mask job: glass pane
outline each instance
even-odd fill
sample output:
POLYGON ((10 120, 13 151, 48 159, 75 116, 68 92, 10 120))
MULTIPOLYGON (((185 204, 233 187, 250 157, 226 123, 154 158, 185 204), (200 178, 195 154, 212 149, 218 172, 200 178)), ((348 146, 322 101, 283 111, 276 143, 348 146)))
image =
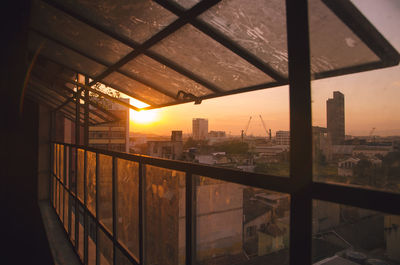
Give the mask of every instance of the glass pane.
POLYGON ((73 194, 76 194, 76 183, 77 185, 76 178, 76 148, 71 148, 71 162, 69 166, 70 166, 70 189, 73 194))
POLYGON ((57 197, 55 198, 56 210, 56 211, 59 216, 59 183, 56 179, 55 183, 56 191, 55 196, 57 197))
POLYGON ((73 245, 75 246, 75 236, 76 230, 75 232, 76 221, 76 217, 75 213, 76 211, 75 206, 76 202, 74 197, 71 195, 70 199, 71 215, 71 227, 70 238, 73 245))
POLYGON ((167 264, 173 265, 185 263, 185 173, 152 166, 146 166, 146 180, 145 205, 146 222, 145 237, 146 251, 145 255, 146 259, 149 264, 167 264))
POLYGON ((145 0, 138 0, 132 1, 128 0, 102 1, 86 1, 84 2, 76 0, 56 0, 62 5, 70 8, 92 22, 113 32, 126 38, 139 42, 143 42, 175 20, 176 16, 166 10, 154 2, 145 0))
POLYGON ((197 229, 196 236, 197 260, 201 264, 254 264, 289 264, 290 195, 236 184, 212 179, 207 177, 197 176, 196 181, 196 225, 197 229))
POLYGON ((142 101, 157 104, 162 104, 172 102, 172 98, 169 97, 153 89, 125 76, 125 75, 115 72, 103 79, 106 84, 116 88, 117 89, 121 89, 122 92, 126 91, 130 95, 142 101))
POLYGON ((125 45, 98 31, 84 23, 72 18, 59 10, 48 5, 41 1, 34 1, 32 12, 31 26, 36 29, 51 36, 65 44, 80 51, 108 64, 112 64, 118 61, 123 56, 129 53, 132 49, 125 45))
POLYGON ((64 193, 64 189, 62 185, 61 184, 60 182, 59 188, 60 196, 59 194, 60 198, 59 196, 60 201, 59 206, 60 204, 59 214, 61 222, 64 222, 64 193))
POLYGON ((120 159, 118 159, 117 193, 117 240, 128 249, 132 255, 139 259, 139 211, 138 209, 139 203, 138 192, 139 194, 138 183, 138 163, 120 159))
POLYGON ((77 195, 79 199, 83 202, 84 200, 84 159, 85 151, 82 149, 78 149, 77 164, 77 195))
POLYGON ((56 177, 59 178, 59 169, 60 171, 59 166, 59 146, 57 143, 56 148, 56 177))
POLYGON ((112 162, 112 157, 100 154, 98 162, 99 163, 98 190, 99 194, 98 195, 98 208, 99 212, 97 213, 99 221, 105 225, 111 233, 113 231, 112 214, 112 167, 113 169, 112 162))
POLYGON ((56 183, 56 178, 54 177, 52 177, 52 204, 55 210, 56 208, 56 193, 57 195, 56 191, 57 193, 56 185, 57 181, 56 183))
POLYGON ((34 52, 38 50, 41 45, 43 44, 40 54, 46 58, 62 65, 67 66, 83 74, 86 74, 90 76, 96 76, 103 72, 106 68, 106 67, 91 60, 79 54, 56 43, 45 39, 36 34, 31 31, 29 34, 29 47, 30 51, 34 52))
POLYGON ((78 227, 79 236, 78 241, 79 239, 78 246, 78 253, 82 261, 84 260, 84 232, 85 227, 84 222, 84 210, 79 204, 79 218, 78 216, 79 224, 79 229, 78 227))
POLYGON ((309 0, 310 47, 311 59, 311 67, 312 73, 319 73, 331 70, 379 61, 379 58, 352 32, 326 5, 320 0, 309 0))
POLYGON ((57 172, 57 144, 53 144, 53 174, 55 174, 56 176, 57 172))
POLYGON ((224 90, 229 90, 266 83, 274 81, 274 80, 238 56, 198 30, 189 24, 185 26, 152 47, 151 50, 173 61, 212 83, 224 90))
POLYGON ((61 145, 59 147, 59 166, 60 170, 59 174, 61 182, 65 183, 64 182, 64 147, 65 146, 61 145))
POLYGON ((250 52, 277 71, 288 77, 288 59, 286 29, 286 12, 285 1, 281 0, 256 0, 249 3, 239 0, 224 0, 198 17, 205 22, 224 35, 250 52))
POLYGON ((96 153, 91 152, 87 151, 87 158, 86 163, 87 161, 86 170, 86 193, 87 191, 86 198, 86 203, 89 210, 95 215, 96 215, 96 166, 96 153))
POLYGON ((88 222, 89 220, 88 227, 88 264, 91 265, 95 265, 96 263, 96 228, 96 223, 94 219, 89 215, 88 216, 88 222))
POLYGON ((121 265, 133 265, 133 263, 131 263, 127 256, 125 256, 117 247, 116 250, 116 264, 121 265))
POLYGON ((400 152, 399 148, 400 138, 400 106, 397 100, 400 96, 398 82, 399 67, 390 69, 356 74, 344 77, 316 81, 312 83, 314 143, 314 180, 324 182, 333 182, 359 186, 374 189, 384 190, 400 193, 400 152))
POLYGON ((113 263, 113 244, 112 242, 101 229, 97 229, 98 240, 97 245, 99 253, 99 264, 102 265, 112 265, 113 263))
POLYGON ((121 70, 127 73, 132 76, 137 77, 151 84, 154 84, 159 87, 175 95, 177 95, 180 90, 190 93, 196 96, 201 96, 206 95, 211 93, 211 91, 201 85, 182 75, 178 73, 164 65, 144 55, 140 55, 122 67, 121 70))
POLYGON ((400 217, 395 215, 391 215, 365 209, 317 200, 313 200, 313 205, 313 263, 320 262, 323 264, 329 260, 334 264, 366 264, 370 265, 379 264, 398 264, 400 261, 400 247, 399 240, 400 232, 398 228, 400 224, 400 217))
POLYGON ((70 166, 70 156, 69 158, 70 147, 68 146, 66 146, 64 147, 66 152, 65 153, 65 158, 64 162, 66 163, 64 164, 65 170, 65 174, 64 179, 65 179, 64 183, 67 188, 71 187, 69 186, 70 166))
POLYGON ((69 196, 70 196, 67 190, 64 190, 64 228, 68 233, 69 229, 68 227, 69 225, 69 196))

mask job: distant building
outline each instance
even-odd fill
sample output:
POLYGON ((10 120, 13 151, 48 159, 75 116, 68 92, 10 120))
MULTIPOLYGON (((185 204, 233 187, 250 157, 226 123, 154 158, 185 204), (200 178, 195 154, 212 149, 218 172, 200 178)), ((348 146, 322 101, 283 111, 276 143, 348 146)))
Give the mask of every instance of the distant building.
MULTIPOLYGON (((121 119, 118 121, 89 127, 89 145, 96 148, 122 152, 129 152, 129 109, 126 107, 108 100, 102 99, 101 103, 108 111, 112 113, 121 119)), ((129 99, 125 98, 120 98, 119 100, 129 103, 129 99)))
POLYGON ((181 159, 183 151, 182 131, 172 131, 171 136, 171 140, 169 141, 148 141, 147 144, 147 154, 150 156, 163 158, 170 159, 181 159))
POLYGON ((276 144, 279 145, 290 145, 290 131, 276 131, 276 144))
POLYGON ((332 145, 339 145, 344 143, 345 137, 345 120, 344 99, 344 95, 338 91, 333 92, 333 98, 328 99, 326 103, 327 113, 327 123, 328 139, 332 145))
POLYGON ((196 140, 204 140, 208 138, 208 119, 196 118, 192 120, 192 129, 193 139, 196 140))
POLYGON ((225 131, 210 131, 208 134, 209 145, 210 144, 212 144, 220 142, 227 140, 226 133, 225 131))

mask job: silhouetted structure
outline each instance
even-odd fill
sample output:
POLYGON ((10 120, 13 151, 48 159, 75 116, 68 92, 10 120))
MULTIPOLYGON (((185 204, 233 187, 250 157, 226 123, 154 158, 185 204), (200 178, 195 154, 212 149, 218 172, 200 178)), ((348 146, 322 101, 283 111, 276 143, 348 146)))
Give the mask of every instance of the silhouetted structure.
POLYGON ((326 104, 327 110, 327 124, 328 138, 331 144, 334 145, 343 144, 345 139, 345 132, 344 99, 344 94, 336 90, 333 94, 333 98, 328 99, 326 104))
POLYGON ((208 135, 208 119, 196 118, 192 120, 192 129, 193 139, 198 140, 203 140, 207 139, 208 135))

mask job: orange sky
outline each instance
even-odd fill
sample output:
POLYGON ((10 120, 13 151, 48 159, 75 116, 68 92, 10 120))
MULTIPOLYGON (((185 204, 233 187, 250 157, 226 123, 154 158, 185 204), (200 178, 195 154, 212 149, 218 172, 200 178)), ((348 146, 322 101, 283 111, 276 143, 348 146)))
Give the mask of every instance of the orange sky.
MULTIPOLYGON (((258 115, 262 115, 267 127, 272 129, 272 134, 275 135, 276 130, 289 130, 289 102, 288 87, 285 86, 203 101, 201 105, 196 105, 192 103, 163 108, 156 111, 156 121, 148 124, 143 124, 131 122, 130 131, 152 133, 163 135, 169 135, 171 130, 181 130, 185 133, 191 133, 191 118, 207 118, 209 122, 209 130, 222 130, 233 135, 239 135, 241 130, 245 127, 250 116, 253 117, 247 134, 266 135, 258 115)), ((355 135, 368 135, 371 129, 375 127, 375 134, 384 136, 391 135, 400 135, 400 66, 339 77, 325 79, 312 82, 313 114, 313 124, 319 126, 326 126, 326 100, 331 97, 333 91, 341 91, 345 96, 345 120, 346 134, 355 135)), ((394 0, 359 0, 353 1, 357 6, 398 51, 400 50, 400 1, 394 0)))

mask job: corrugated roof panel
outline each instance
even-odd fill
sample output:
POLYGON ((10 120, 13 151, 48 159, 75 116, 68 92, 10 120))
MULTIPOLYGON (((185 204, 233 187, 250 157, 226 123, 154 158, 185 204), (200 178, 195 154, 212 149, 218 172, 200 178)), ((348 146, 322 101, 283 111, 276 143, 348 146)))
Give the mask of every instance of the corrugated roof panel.
POLYGON ((321 0, 309 0, 309 16, 310 38, 311 69, 312 73, 319 73, 337 69, 380 61, 379 57, 375 55, 375 53, 369 49, 367 45, 360 40, 355 33, 350 30, 321 0))
POLYGON ((124 56, 133 50, 133 49, 85 24, 75 19, 63 12, 41 1, 35 0, 32 9, 31 26, 35 29, 59 41, 69 47, 73 48, 98 60, 107 64, 112 64, 116 62, 124 56))
POLYGON ((214 84, 222 90, 226 91, 235 89, 274 81, 273 79, 246 61, 217 42, 190 25, 186 25, 171 35, 161 41, 150 49, 159 54, 180 65, 208 81, 214 84))
POLYGON ((240 0, 224 0, 199 16, 200 20, 206 23, 219 32, 256 56, 275 70, 286 76, 288 75, 288 59, 286 29, 286 12, 285 1, 281 0, 254 0, 250 3, 240 0))
POLYGON ((137 0, 133 1, 127 0, 54 0, 61 5, 80 14, 80 15, 105 28, 136 42, 141 43, 145 41, 174 21, 177 17, 154 2, 147 0, 137 0))
POLYGON ((40 54, 41 55, 64 66, 75 70, 81 73, 91 76, 95 76, 103 72, 106 68, 102 65, 95 62, 73 51, 51 41, 47 40, 33 32, 29 32, 29 47, 30 51, 34 53, 43 43, 43 48, 41 49, 40 54))
POLYGON ((156 104, 163 104, 170 103, 174 101, 174 99, 159 92, 143 84, 129 78, 124 75, 117 72, 115 72, 103 79, 104 83, 122 92, 126 91, 128 95, 130 95, 142 101, 151 105, 156 104))
POLYGON ((122 67, 120 70, 129 74, 143 79, 146 81, 164 89, 174 95, 177 95, 178 91, 182 90, 186 92, 190 93, 196 96, 203 96, 209 94, 213 92, 203 86, 184 76, 178 73, 164 65, 144 55, 140 55, 122 67))

